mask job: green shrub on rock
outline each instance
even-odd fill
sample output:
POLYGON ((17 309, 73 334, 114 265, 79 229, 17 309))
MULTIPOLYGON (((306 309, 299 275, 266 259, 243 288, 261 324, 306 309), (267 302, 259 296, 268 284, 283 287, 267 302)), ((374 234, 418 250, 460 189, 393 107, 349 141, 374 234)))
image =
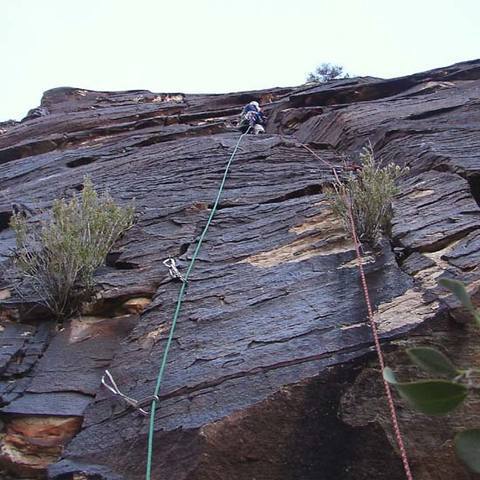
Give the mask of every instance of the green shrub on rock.
POLYGON ((57 318, 64 318, 76 312, 82 302, 88 299, 93 294, 94 280, 94 271, 105 262, 106 257, 116 240, 132 225, 134 217, 134 207, 130 205, 126 207, 118 206, 108 193, 98 194, 88 176, 84 181, 84 187, 81 194, 68 201, 64 199, 56 200, 46 218, 36 225, 30 222, 21 214, 14 214, 10 224, 16 234, 16 264, 25 280, 25 286, 32 288, 41 301, 57 318))
POLYGON ((365 147, 360 155, 362 167, 357 176, 352 173, 344 183, 334 183, 333 188, 326 190, 326 196, 334 213, 342 219, 347 230, 351 232, 351 225, 349 212, 350 207, 359 240, 375 246, 380 239, 382 233, 389 233, 391 220, 393 214, 392 205, 393 198, 398 192, 396 181, 399 177, 407 172, 409 168, 402 168, 392 163, 382 168, 376 161, 371 147, 365 147))

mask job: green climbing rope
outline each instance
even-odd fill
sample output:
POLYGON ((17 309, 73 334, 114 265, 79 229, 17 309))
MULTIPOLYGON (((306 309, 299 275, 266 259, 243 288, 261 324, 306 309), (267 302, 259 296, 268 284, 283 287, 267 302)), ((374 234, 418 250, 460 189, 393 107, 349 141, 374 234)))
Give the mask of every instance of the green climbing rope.
POLYGON ((146 474, 146 480, 151 480, 151 475, 154 426, 155 414, 157 399, 160 389, 174 333, 186 290, 189 276, 192 270, 204 239, 217 209, 220 198, 222 194, 230 166, 235 156, 243 137, 249 133, 250 126, 245 133, 240 136, 225 168, 224 174, 213 206, 205 226, 199 238, 195 249, 184 277, 179 293, 168 337, 158 375, 151 406, 148 436, 146 474))

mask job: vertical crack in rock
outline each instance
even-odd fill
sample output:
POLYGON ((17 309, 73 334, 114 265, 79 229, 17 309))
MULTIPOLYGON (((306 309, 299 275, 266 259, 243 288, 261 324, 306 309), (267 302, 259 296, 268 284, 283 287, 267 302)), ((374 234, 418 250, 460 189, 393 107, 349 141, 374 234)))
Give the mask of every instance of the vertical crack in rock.
POLYGON ((470 187, 471 192, 473 197, 479 206, 480 206, 480 175, 471 175, 468 179, 468 180, 470 187))
POLYGON ((1 232, 8 229, 10 225, 10 220, 14 212, 10 211, 0 211, 0 232, 1 232))

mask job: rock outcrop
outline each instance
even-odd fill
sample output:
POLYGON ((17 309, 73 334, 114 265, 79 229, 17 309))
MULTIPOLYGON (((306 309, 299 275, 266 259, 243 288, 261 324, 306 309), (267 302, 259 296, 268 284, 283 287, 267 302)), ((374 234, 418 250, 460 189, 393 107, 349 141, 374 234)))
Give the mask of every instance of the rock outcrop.
MULTIPOLYGON (((0 441, 0 462, 6 478, 95 479, 140 479, 144 476, 148 420, 100 385, 101 376, 108 367, 122 392, 136 399, 152 395, 179 287, 161 262, 173 256, 184 269, 211 208, 226 161, 238 137, 234 125, 242 105, 254 98, 264 104, 270 119, 266 135, 245 137, 236 157, 220 205, 193 272, 166 369, 155 426, 153 477, 174 480, 404 479, 387 412, 350 238, 328 208, 322 190, 333 181, 329 168, 300 145, 305 142, 324 160, 333 164, 355 157, 368 140, 381 160, 411 167, 395 203, 392 237, 366 259, 365 269, 388 362, 402 369, 404 345, 420 342, 445 347, 458 362, 478 363, 473 332, 452 320, 456 306, 436 282, 443 274, 473 283, 479 280, 480 236, 480 60, 386 81, 372 78, 346 79, 326 84, 217 95, 156 94, 148 91, 99 92, 63 87, 46 92, 40 106, 19 123, 0 124, 0 198, 1 330, 0 383, 2 430, 0 441), (106 266, 98 271, 99 299, 87 315, 56 326, 46 313, 33 308, 35 298, 19 298, 12 287, 14 234, 9 227, 12 202, 26 204, 35 217, 55 199, 81 191, 83 175, 90 175, 98 188, 107 188, 120 203, 135 199, 139 219, 110 254, 106 266)), ((413 413, 399 402, 400 419, 416 480, 474 478, 454 457, 450 437, 466 422, 478 421, 478 405, 466 404, 462 411, 439 421, 413 413)))

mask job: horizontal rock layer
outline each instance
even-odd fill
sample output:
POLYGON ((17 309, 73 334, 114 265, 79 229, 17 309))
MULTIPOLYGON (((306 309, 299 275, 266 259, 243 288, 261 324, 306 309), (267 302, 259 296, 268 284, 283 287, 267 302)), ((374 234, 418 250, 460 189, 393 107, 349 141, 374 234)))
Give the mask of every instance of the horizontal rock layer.
MULTIPOLYGON (((270 117, 266 135, 245 137, 235 158, 222 199, 193 271, 167 365, 155 425, 154 478, 189 479, 324 479, 404 478, 387 421, 370 420, 361 368, 374 356, 352 242, 328 207, 323 192, 334 181, 329 164, 342 164, 345 156, 356 163, 359 150, 370 140, 378 158, 412 168, 401 182, 390 239, 377 252, 366 252, 365 270, 383 343, 414 338, 417 332, 447 331, 442 305, 454 304, 436 284, 441 275, 478 281, 480 211, 479 128, 480 63, 475 61, 387 81, 370 78, 340 80, 323 85, 218 95, 157 94, 146 91, 97 92, 65 87, 46 92, 40 106, 19 123, 0 125, 0 233, 2 350, 0 387, 4 425, 1 462, 14 475, 48 474, 49 478, 143 479, 148 420, 99 385, 103 371, 108 367, 123 392, 136 399, 152 395, 179 287, 161 262, 173 256, 184 271, 207 218, 227 161, 239 136, 233 125, 244 102, 259 99, 270 117), (59 330, 44 312, 30 309, 35 299, 19 299, 11 287, 14 273, 10 258, 15 236, 8 226, 12 202, 24 204, 36 217, 57 198, 79 192, 86 174, 121 203, 135 199, 139 220, 118 244, 97 276, 101 298, 87 317, 70 320, 59 330), (36 450, 39 434, 17 426, 39 424, 47 431, 64 428, 56 445, 36 450), (338 410, 353 411, 346 398, 358 398, 367 420, 355 422, 338 410), (301 144, 306 142, 318 155, 311 155, 301 144)), ((417 479, 444 478, 425 467, 425 443, 412 441, 408 431, 416 418, 405 418, 407 443, 416 446, 411 456, 417 479)), ((450 455, 448 472, 469 477, 450 455)))

